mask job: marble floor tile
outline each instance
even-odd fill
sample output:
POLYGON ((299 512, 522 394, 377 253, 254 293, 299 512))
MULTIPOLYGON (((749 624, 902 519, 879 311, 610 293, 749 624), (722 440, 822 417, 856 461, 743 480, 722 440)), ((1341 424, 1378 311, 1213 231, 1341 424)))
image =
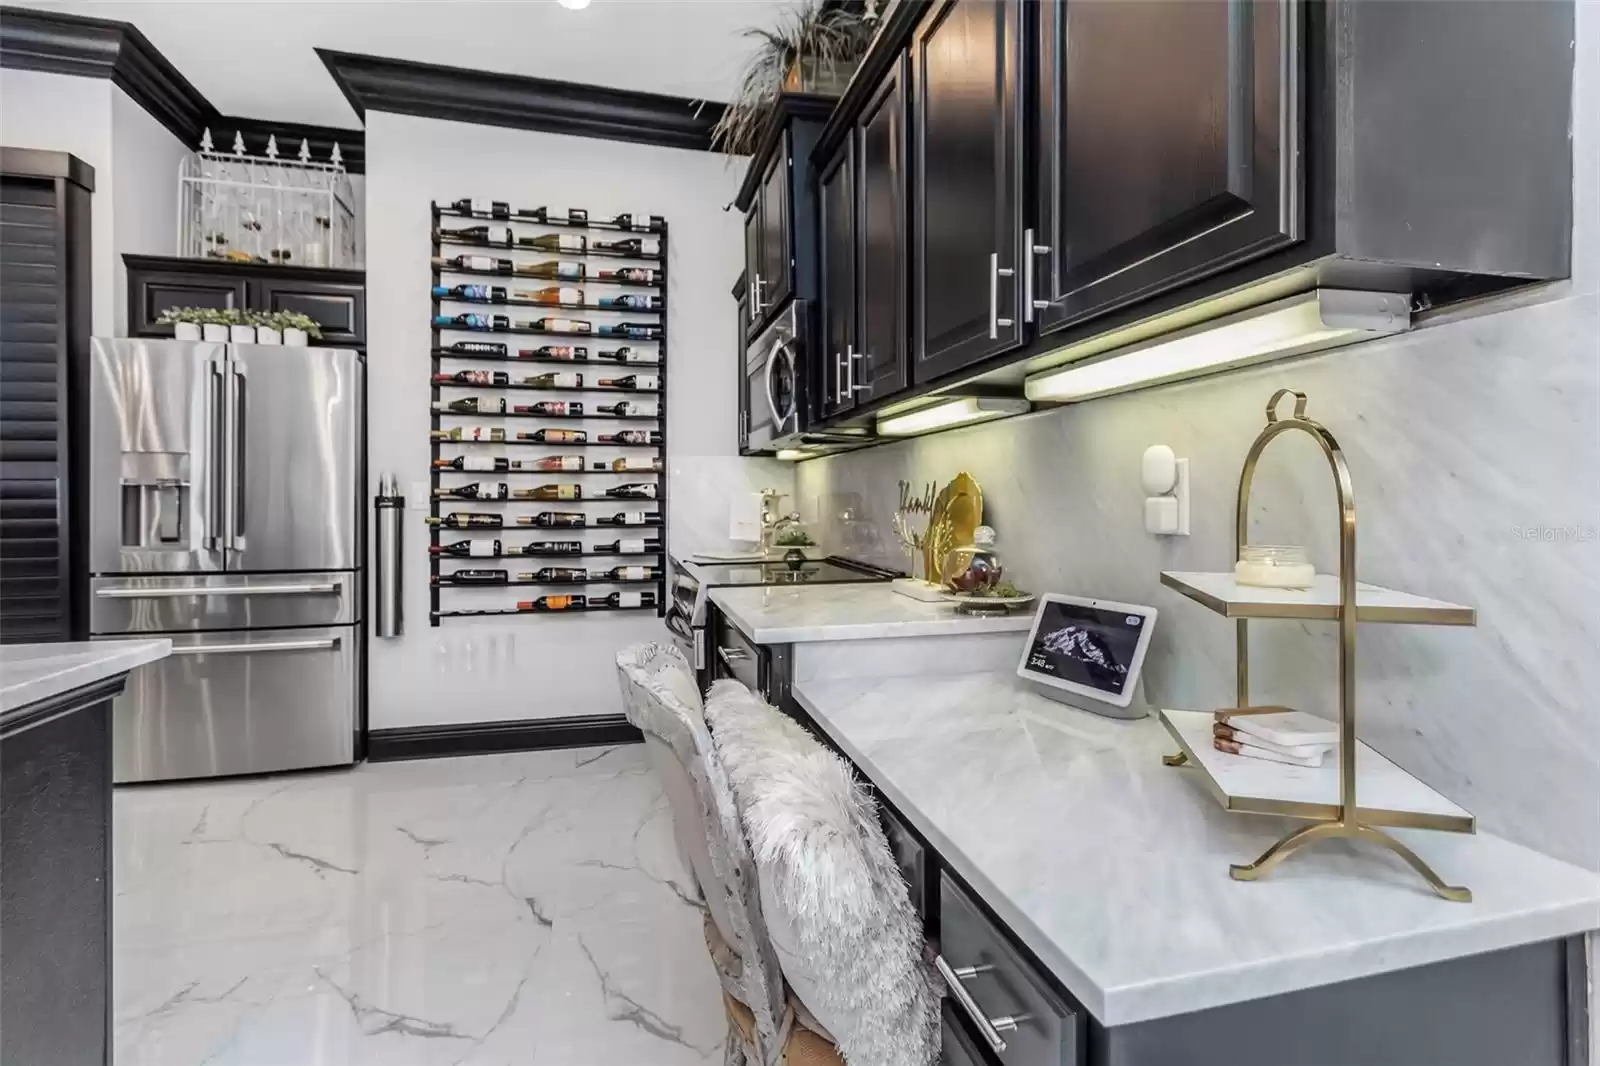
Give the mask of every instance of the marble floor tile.
POLYGON ((639 745, 370 765, 351 770, 210 783, 120 788, 115 797, 114 1017, 117 1066, 584 1066, 600 1063, 683 1066, 720 1061, 725 1027, 718 986, 701 937, 702 908, 673 843, 669 807, 639 745))

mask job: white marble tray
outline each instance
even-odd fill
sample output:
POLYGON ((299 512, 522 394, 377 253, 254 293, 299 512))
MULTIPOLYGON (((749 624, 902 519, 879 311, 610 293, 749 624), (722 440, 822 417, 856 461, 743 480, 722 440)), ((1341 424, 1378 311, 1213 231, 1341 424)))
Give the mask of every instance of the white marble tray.
MULTIPOLYGON (((1339 616, 1339 578, 1319 573, 1311 590, 1261 588, 1239 584, 1231 572, 1163 572, 1162 583, 1229 618, 1286 618, 1310 620, 1337 620, 1339 616)), ((1475 608, 1451 603, 1357 582, 1357 619, 1361 622, 1475 626, 1475 608)))
MULTIPOLYGON (((1321 819, 1337 818, 1339 797, 1339 765, 1336 751, 1332 752, 1321 767, 1305 767, 1269 762, 1219 751, 1212 745, 1212 711, 1160 710, 1160 720, 1189 757, 1189 762, 1203 773, 1212 792, 1227 810, 1321 819)), ((1475 817, 1365 744, 1358 742, 1357 765, 1357 799, 1361 818, 1370 824, 1400 827, 1427 828, 1470 833, 1475 831, 1475 817)))

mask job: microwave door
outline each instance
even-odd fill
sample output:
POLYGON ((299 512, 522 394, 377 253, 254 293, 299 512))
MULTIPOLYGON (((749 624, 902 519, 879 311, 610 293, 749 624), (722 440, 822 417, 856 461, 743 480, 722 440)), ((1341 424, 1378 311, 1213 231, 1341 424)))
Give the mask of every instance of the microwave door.
POLYGON ((97 338, 92 340, 87 475, 89 488, 88 541, 90 571, 98 574, 215 571, 224 568, 224 473, 223 469, 225 345, 167 340, 97 338))
POLYGON ((359 501, 363 428, 363 363, 353 350, 283 346, 230 345, 225 388, 228 431, 226 464, 228 488, 225 508, 228 571, 324 571, 356 569, 361 562, 362 528, 359 501))

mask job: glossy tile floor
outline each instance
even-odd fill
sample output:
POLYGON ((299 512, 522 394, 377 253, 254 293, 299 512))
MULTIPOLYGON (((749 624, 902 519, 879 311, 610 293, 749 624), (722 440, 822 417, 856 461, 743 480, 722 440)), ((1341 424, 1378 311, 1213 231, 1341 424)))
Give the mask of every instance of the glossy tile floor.
POLYGON ((115 796, 115 1066, 522 1066, 671 1065, 720 1062, 725 1026, 716 979, 702 941, 700 908, 674 847, 668 805, 640 745, 372 765, 348 771, 204 784, 120 788, 115 796))

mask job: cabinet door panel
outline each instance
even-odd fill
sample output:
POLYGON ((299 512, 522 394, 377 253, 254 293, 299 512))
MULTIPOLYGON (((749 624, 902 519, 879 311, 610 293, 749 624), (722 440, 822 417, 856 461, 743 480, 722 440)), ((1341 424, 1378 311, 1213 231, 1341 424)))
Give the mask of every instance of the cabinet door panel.
POLYGON ((307 314, 320 325, 322 334, 319 344, 330 346, 365 343, 364 286, 349 284, 270 280, 251 280, 250 285, 250 305, 252 309, 272 312, 287 311, 307 314))
POLYGON ((822 390, 818 407, 825 418, 854 405, 854 397, 841 393, 841 358, 855 346, 857 321, 856 276, 855 154, 853 138, 846 138, 836 159, 823 171, 819 183, 820 234, 822 239, 820 293, 821 343, 812 357, 822 364, 814 372, 814 379, 821 382, 822 390))
POLYGON ((737 424, 740 453, 744 455, 749 443, 749 422, 750 416, 748 379, 745 368, 748 345, 746 330, 748 316, 746 287, 745 292, 736 296, 737 314, 737 343, 738 391, 737 424))
POLYGON ((1020 0, 944 0, 924 21, 913 42, 913 215, 915 298, 915 379, 920 382, 1015 347, 1023 341, 1018 278, 1021 194, 1021 124, 1017 81, 1020 58, 1020 0), (996 270, 1013 272, 996 278, 996 270))
POLYGON ((162 312, 170 308, 191 307, 218 309, 242 309, 246 307, 246 282, 243 278, 209 277, 202 274, 169 274, 129 270, 128 335, 138 337, 173 337, 175 327, 156 323, 162 312))
POLYGON ((1050 250, 1037 258, 1041 329, 1047 331, 1159 292, 1294 242, 1299 238, 1298 6, 1291 0, 1153 0, 1131 4, 1110 0, 1073 0, 1041 8, 1038 191, 1039 243, 1050 250))
POLYGON ((746 280, 749 297, 747 304, 747 331, 753 332, 754 328, 763 318, 763 309, 759 301, 759 277, 764 265, 762 259, 762 230, 760 196, 758 192, 746 216, 744 229, 746 280))
POLYGON ((860 271, 858 304, 860 316, 858 342, 846 373, 852 390, 859 399, 878 399, 906 386, 907 273, 904 61, 888 75, 861 115, 856 133, 859 165, 858 234, 860 271))
POLYGON ((763 308, 776 308, 791 292, 793 254, 789 189, 790 163, 790 138, 786 133, 764 179, 760 193, 762 220, 762 290, 759 295, 763 308))

